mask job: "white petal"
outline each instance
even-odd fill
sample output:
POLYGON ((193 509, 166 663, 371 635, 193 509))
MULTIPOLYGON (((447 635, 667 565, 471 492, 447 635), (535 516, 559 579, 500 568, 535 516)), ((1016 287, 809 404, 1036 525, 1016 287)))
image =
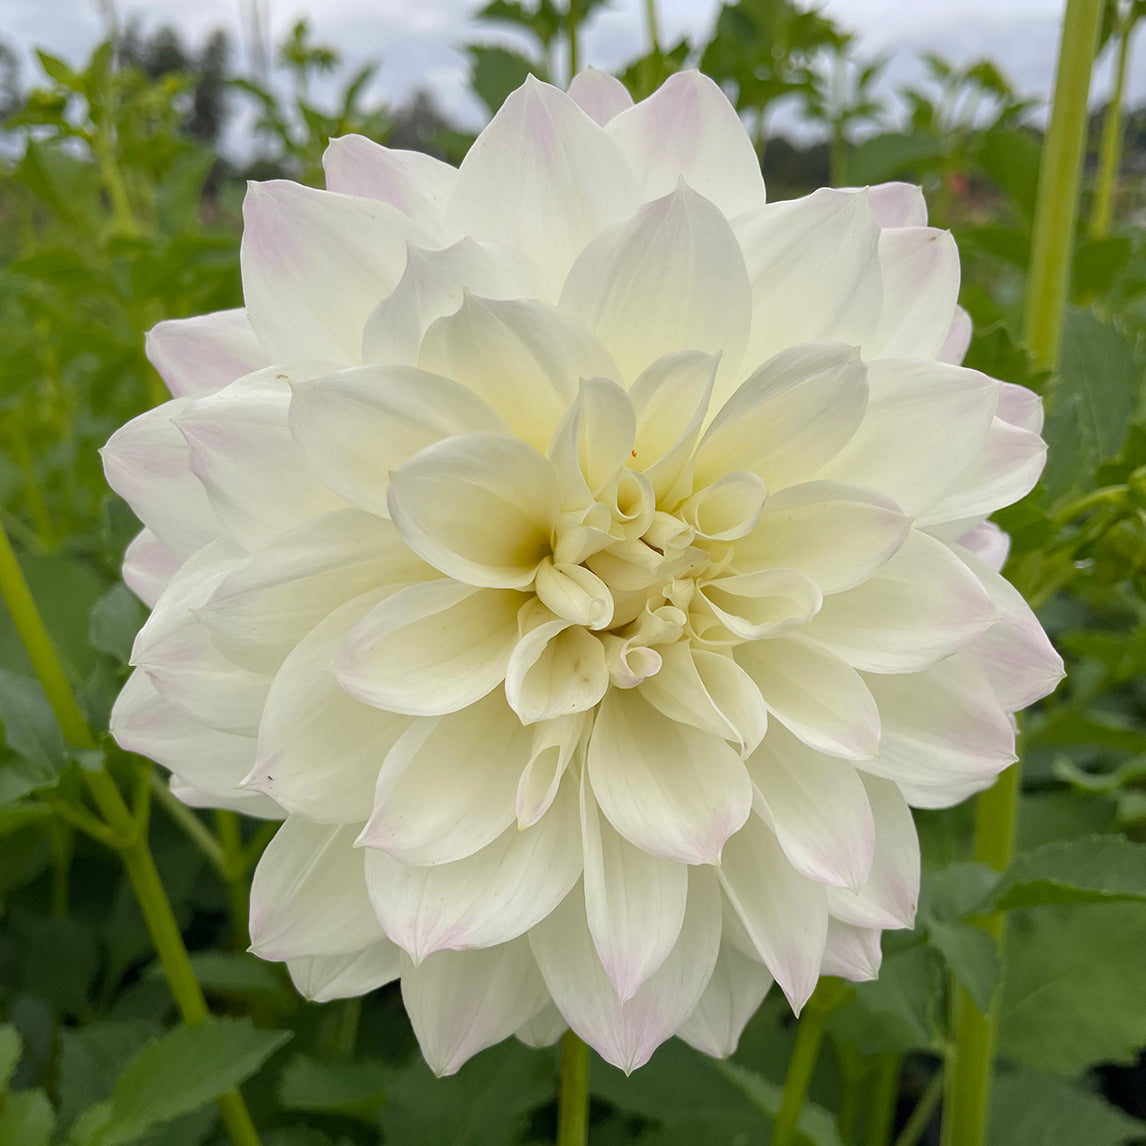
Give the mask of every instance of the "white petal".
POLYGON ((526 443, 504 434, 472 433, 448 438, 419 452, 391 476, 388 503, 390 515, 408 546, 436 569, 467 584, 500 588, 528 588, 542 559, 550 555, 552 530, 560 507, 560 494, 556 476, 549 462, 526 443))
POLYGON ((541 562, 536 575, 534 588, 539 601, 558 617, 575 624, 598 630, 608 627, 613 619, 614 603, 608 585, 583 565, 568 563, 555 563, 547 557, 541 562))
POLYGON ((1051 693, 1064 676, 1063 660, 1053 647, 1038 620, 1019 592, 987 563, 966 549, 954 545, 955 550, 979 579, 990 596, 1000 618, 983 634, 966 647, 966 653, 976 661, 1005 709, 1016 712, 1051 693))
POLYGON ((609 685, 609 673, 604 648, 598 638, 583 628, 563 619, 558 619, 541 624, 522 637, 514 649, 506 668, 505 691, 507 701, 525 725, 590 710, 602 699, 609 685))
POLYGON ((206 394, 222 388, 241 376, 263 368, 270 364, 258 341, 243 309, 239 308, 187 318, 161 321, 147 333, 145 347, 148 359, 163 378, 174 397, 206 394))
POLYGON ((870 874, 875 842, 875 829, 870 807, 860 778, 850 763, 814 752, 782 728, 774 727, 754 754, 745 762, 760 797, 758 807, 764 820, 770 826, 789 861, 800 874, 818 883, 858 888, 866 882, 870 874))
POLYGON ((180 559, 186 558, 222 533, 222 527, 201 483, 192 471, 186 441, 173 421, 187 409, 190 399, 175 399, 134 418, 116 431, 100 451, 106 480, 111 488, 128 502, 134 512, 168 550, 180 559))
POLYGON ((526 1045, 535 1048, 549 1047, 558 1041, 568 1028, 564 1019, 554 1004, 550 1001, 538 1014, 515 1032, 516 1036, 526 1045))
POLYGON ((868 371, 870 398, 866 414, 851 440, 825 465, 818 476, 866 485, 892 498, 906 514, 914 516, 937 500, 956 483, 981 450, 997 404, 999 383, 975 371, 939 363, 888 361, 872 363, 868 371))
POLYGON ((691 646, 686 641, 660 648, 662 663, 659 671, 642 682, 640 689, 641 695, 670 719, 681 721, 732 742, 743 757, 750 754, 764 737, 767 726, 767 712, 758 689, 747 673, 728 656, 691 646))
POLYGON ((498 838, 516 819, 516 789, 519 777, 531 753, 532 730, 523 728, 500 694, 496 694, 448 716, 417 721, 386 755, 378 781, 374 813, 358 841, 367 847, 383 849, 402 862, 416 865, 445 864, 471 856, 498 838))
POLYGON ((958 250, 950 232, 928 227, 906 227, 881 232, 879 239, 879 258, 883 284, 882 309, 877 333, 864 345, 868 358, 908 358, 935 359, 945 346, 955 315, 960 282, 958 250))
POLYGON ((735 470, 695 493, 677 510, 681 517, 694 527, 698 537, 709 540, 722 541, 736 540, 749 534, 759 522, 764 506, 766 491, 763 481, 756 474, 735 470))
POLYGON ((579 379, 592 377, 615 378, 619 373, 609 354, 589 329, 572 315, 533 299, 498 301, 468 293, 458 311, 431 324, 423 340, 418 364, 424 369, 450 377, 480 396, 503 417, 517 436, 539 449, 545 448, 555 427, 577 394, 579 379))
POLYGON ((195 615, 225 576, 237 565, 241 552, 228 541, 218 541, 200 551, 182 566, 135 639, 130 663, 145 670, 160 694, 195 719, 223 731, 249 735, 255 734, 270 681, 269 675, 250 672, 226 658, 213 643, 208 627, 195 615))
POLYGON ((767 994, 773 983, 773 978, 765 967, 742 953, 730 943, 722 941, 718 958, 709 983, 696 1007, 677 1032, 682 1039, 701 1052, 719 1058, 729 1057, 736 1050, 742 1031, 767 994))
POLYGON ((623 839, 600 814, 587 777, 583 774, 580 789, 581 828, 584 852, 584 889, 586 916, 595 947, 611 985, 622 1002, 631 999, 641 985, 663 964, 679 938, 685 914, 688 885, 688 868, 683 864, 651 855, 623 839))
POLYGON ((758 953, 797 1014, 812 993, 819 978, 821 961, 827 933, 828 913, 827 889, 795 872, 770 829, 756 816, 751 816, 744 828, 729 840, 718 874, 722 887, 758 953))
POLYGON ((1015 760, 1013 723, 982 672, 968 654, 958 653, 920 673, 905 675, 868 675, 865 680, 880 709, 882 732, 877 758, 862 763, 863 771, 900 783, 913 785, 912 802, 917 806, 945 806, 925 799, 924 793, 932 786, 977 782, 979 788, 988 787, 998 773, 1015 760))
POLYGON ((396 979, 401 971, 400 950, 387 939, 382 938, 358 951, 349 954, 303 957, 287 960, 287 966, 291 979, 299 993, 311 1001, 318 1003, 364 995, 396 979))
POLYGON ((855 589, 829 597, 818 614, 801 631, 802 635, 836 654, 854 667, 876 673, 917 672, 958 649, 986 631, 997 618, 997 609, 979 581, 944 543, 913 529, 901 548, 873 576, 855 589))
POLYGON ((853 760, 868 760, 875 755, 880 739, 880 713, 867 685, 856 671, 832 654, 795 636, 785 635, 778 638, 736 646, 736 659, 758 685, 769 712, 809 747, 826 754, 853 760))
POLYGON ((446 202, 457 180, 457 169, 422 152, 388 148, 359 135, 351 134, 330 140, 323 157, 327 190, 386 202, 431 234, 438 234, 441 229, 446 202))
POLYGON ((1037 434, 1042 433, 1045 417, 1043 401, 1041 397, 1025 387, 1011 383, 1003 382, 1000 389, 996 417, 1009 424, 1037 434))
POLYGON ((875 822, 875 851, 869 879, 858 892, 831 887, 827 891, 829 911, 834 919, 864 928, 909 928, 913 926, 918 901, 920 877, 920 857, 918 840, 910 810, 895 784, 869 775, 861 775, 875 822))
POLYGON ((598 124, 603 126, 620 113, 633 106, 633 100, 624 84, 609 73, 590 66, 584 69, 573 78, 568 90, 569 97, 598 124))
POLYGON ((440 951, 430 956, 419 966, 414 966, 407 955, 403 957, 402 978, 403 1001, 426 1062, 438 1077, 454 1074, 471 1056, 507 1037, 538 1014, 550 999, 527 940, 522 938, 502 946, 470 951, 440 951))
POLYGON ((756 151, 734 108, 714 80, 693 69, 671 75, 652 95, 609 121, 607 129, 628 160, 639 181, 643 199, 648 200, 669 193, 681 177, 729 217, 764 205, 765 188, 756 151))
POLYGON ((611 689, 600 708, 588 750, 588 772, 599 807, 615 829, 631 843, 656 856, 693 864, 718 863, 725 840, 745 823, 751 807, 751 784, 738 754, 717 737, 663 716, 634 690, 611 689))
POLYGON ((629 219, 604 231, 585 248, 572 267, 561 293, 561 307, 580 316, 608 348, 626 380, 632 381, 654 359, 672 351, 688 349, 722 353, 722 366, 734 371, 741 360, 751 315, 751 295, 743 257, 730 225, 712 203, 682 182, 672 192, 641 208, 629 219))
POLYGON ((416 365, 424 333, 435 320, 455 312, 464 300, 467 291, 489 299, 536 298, 545 291, 538 270, 518 251, 498 244, 482 243, 468 236, 440 251, 408 245, 405 269, 397 286, 370 314, 363 333, 363 358, 366 363, 416 365))
POLYGON ((620 469, 630 458, 636 431, 636 415, 630 398, 620 386, 604 377, 581 380, 576 398, 557 428, 546 452, 561 482, 565 508, 580 508, 616 480, 620 469))
POLYGON ((1010 550, 1011 541, 1010 536, 994 523, 989 521, 978 524, 954 538, 958 545, 957 552, 966 551, 977 557, 995 573, 1000 573, 1006 563, 1010 550))
POLYGON ((369 313, 396 286, 404 266, 407 240, 427 245, 431 237, 398 209, 376 200, 315 190, 284 180, 249 184, 243 206, 244 228, 240 257, 247 315, 265 353, 273 361, 354 364, 361 361, 362 332, 369 313))
POLYGON ((735 546, 734 566, 739 572, 783 568, 797 570, 811 579, 825 595, 853 588, 868 578, 895 553, 908 535, 910 523, 895 503, 869 489, 841 482, 815 481, 789 487, 768 496, 759 526, 735 546))
POLYGON ((821 607, 824 598, 817 586, 801 572, 785 569, 770 569, 752 573, 723 577, 700 585, 699 594, 727 630, 745 641, 773 637, 795 625, 802 625, 811 619, 821 607))
POLYGON ((957 306, 947 337, 936 356, 939 361, 956 365, 961 364, 969 347, 973 331, 970 315, 961 307, 957 306))
POLYGON ((771 492, 806 480, 838 453, 860 425, 868 400, 866 369, 856 349, 834 344, 809 344, 783 352, 759 368, 736 391, 716 415, 700 442, 695 461, 695 486, 707 485, 732 470, 746 470, 760 475, 771 492))
POLYGON ((881 303, 881 283, 878 254, 880 230, 864 193, 824 188, 804 198, 772 204, 736 220, 736 228, 744 253, 753 290, 753 325, 745 361, 750 368, 789 347, 808 342, 834 341, 862 346, 875 330, 881 303))
POLYGON ((292 386, 289 417, 290 430, 314 473, 325 485, 350 502, 374 514, 388 517, 387 494, 390 474, 423 448, 453 435, 481 431, 508 434, 506 423, 483 401, 460 384, 409 366, 362 366, 292 386))
POLYGON ((882 927, 860 927, 845 923, 833 918, 829 921, 828 934, 821 971, 825 975, 834 975, 855 982, 877 979, 882 958, 881 945, 882 927))
POLYGON ((148 607, 152 608, 177 571, 181 563, 180 559, 160 541, 150 529, 145 528, 127 545, 121 573, 124 581, 136 596, 148 607))
POLYGON ((575 754, 580 757, 590 722, 589 714, 579 713, 574 715, 548 720, 533 726, 533 738, 529 760, 519 779, 517 791, 517 810, 518 828, 523 831, 539 820, 548 810, 556 796, 562 778, 575 754))
POLYGON ((917 186, 900 182, 889 182, 871 186, 867 190, 869 206, 881 228, 923 227, 927 222, 927 208, 922 189, 917 186))
POLYGON ((433 574, 426 565, 411 554, 389 522, 352 508, 317 517, 281 535, 255 551, 226 576, 197 615, 211 628, 216 645, 236 662, 257 672, 275 672, 285 656, 318 622, 352 598, 383 586, 419 580, 433 574))
POLYGON ((581 874, 582 858, 575 786, 567 782, 546 817, 525 831, 512 824, 492 843, 467 858, 444 864, 416 867, 397 861, 386 853, 368 847, 365 862, 367 884, 378 920, 389 937, 409 954, 416 965, 436 951, 491 947, 517 938, 539 922, 564 899, 581 874))
POLYGON ((285 821, 262 855, 253 878, 250 900, 251 951, 263 958, 273 960, 311 956, 352 954, 382 937, 367 895, 361 851, 353 847, 356 830, 353 826, 325 826, 294 816, 285 821))
POLYGON ((720 356, 681 351, 658 359, 639 375, 628 391, 637 416, 636 436, 630 466, 645 472, 660 500, 671 500, 668 495, 690 456, 706 414, 720 356))
POLYGON ((339 683, 352 697, 379 708, 421 716, 436 715, 460 710, 489 693, 504 679, 508 659, 518 638, 516 614, 527 598, 513 591, 477 589, 446 579, 412 585, 385 599, 350 632, 330 665, 339 683))
POLYGON ((178 775, 172 773, 168 786, 174 796, 190 807, 228 810, 263 820, 283 820, 286 814, 273 800, 260 794, 237 791, 232 794, 221 794, 207 791, 188 784, 178 775))
POLYGON ((158 763, 208 795, 238 796, 237 787, 253 761, 254 738, 220 731, 195 720, 169 702, 154 687, 145 671, 137 668, 128 679, 113 706, 110 718, 110 732, 118 744, 128 752, 136 752, 158 763))
POLYGON ((918 519, 920 526, 984 516, 1019 500, 1034 488, 1045 465, 1047 445, 1038 434, 995 417, 977 456, 961 474, 954 488, 937 504, 931 506, 918 519))
POLYGON ((636 185, 620 149, 567 95, 531 77, 508 97, 465 156, 447 212, 447 224, 458 234, 510 244, 544 269, 554 295, 578 251, 605 226, 629 214, 639 202, 636 185))
POLYGON ((321 622, 289 653, 272 683, 259 728, 257 759, 243 787, 270 795, 287 810, 320 822, 361 823, 371 814, 377 778, 385 755, 413 719, 360 703, 345 693, 329 669, 332 657, 350 629, 379 601, 379 592, 371 592, 349 602, 321 622))
POLYGON ((647 1062, 659 1044, 673 1035, 698 1003, 711 976, 717 958, 720 933, 720 899, 710 872, 694 869, 689 872, 689 889, 685 917, 676 946, 658 969, 629 1000, 622 1002, 610 983, 593 944, 580 888, 575 888, 556 911, 530 932, 530 942, 550 993, 572 1030, 609 1062, 628 1073, 647 1062))
POLYGON ((251 375, 214 394, 194 400, 177 418, 177 426, 187 441, 191 468, 202 483, 221 522, 244 544, 256 543, 319 515, 345 506, 345 502, 319 481, 306 464, 302 451, 289 430, 290 387, 273 369, 258 375, 251 375))

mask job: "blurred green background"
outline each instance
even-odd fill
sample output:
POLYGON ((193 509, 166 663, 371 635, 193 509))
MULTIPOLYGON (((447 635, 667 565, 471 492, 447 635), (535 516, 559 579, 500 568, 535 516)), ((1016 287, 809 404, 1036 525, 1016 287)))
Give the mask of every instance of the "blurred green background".
MULTIPOLYGON (((832 1017, 797 1140, 817 1146, 901 1146, 939 1142, 940 1064, 953 1039, 948 1015, 953 982, 998 1009, 999 1057, 990 1116, 991 1146, 1113 1146, 1146 1138, 1146 870, 1138 844, 1146 834, 1146 353, 1146 108, 1097 107, 1091 116, 1062 357, 1057 371, 1035 368, 1020 339, 1043 136, 1039 111, 990 59, 957 66, 935 54, 921 60, 921 84, 893 94, 881 80, 886 65, 832 19, 786 0, 747 0, 722 6, 704 42, 660 43, 654 18, 644 53, 619 74, 638 100, 680 67, 699 66, 726 87, 755 137, 771 199, 901 178, 924 186, 934 224, 954 231, 963 259, 962 301, 976 326, 967 365, 1038 390, 1047 400, 1050 461, 1039 488, 998 518, 1015 540, 1008 574, 1034 602, 1068 664, 1068 680, 1026 719, 1018 859, 998 890, 990 870, 970 861, 971 806, 916 815, 926 862, 917 930, 885 935, 882 978, 849 989, 832 1017), (1005 949, 976 924, 986 906, 1009 909, 1005 949), (803 125, 796 142, 767 130, 777 107, 803 125)), ((420 1060, 395 985, 358 1002, 302 1004, 280 968, 246 954, 245 887, 267 832, 229 816, 188 812, 104 734, 93 749, 67 745, 7 613, 0 611, 0 1146, 224 1143, 214 1097, 241 1082, 264 1143, 281 1146, 449 1143, 498 1146, 554 1140, 556 1055, 509 1042, 481 1054, 452 1079, 435 1081, 420 1060), (81 771, 106 765, 149 815, 149 842, 215 1020, 192 1031, 178 1027, 175 1007, 116 853, 84 832, 81 771)), ((238 252, 244 179, 284 176, 320 186, 322 152, 329 137, 351 132, 459 162, 473 138, 423 94, 396 108, 372 100, 370 68, 353 72, 300 21, 258 75, 239 74, 225 34, 191 45, 170 29, 137 23, 81 61, 39 52, 36 74, 19 83, 12 48, 0 49, 0 515, 91 728, 102 732, 144 610, 118 578, 124 548, 139 524, 103 482, 97 450, 117 426, 166 397, 143 353, 144 333, 159 320, 241 305, 238 252), (242 162, 222 154, 219 140, 232 115, 247 123, 242 162)), ((595 1060, 590 1141, 596 1146, 725 1146, 768 1142, 796 1027, 778 992, 766 1000, 729 1063, 714 1063, 673 1040, 631 1079, 595 1060)), ((560 83, 570 14, 561 3, 495 0, 481 12, 481 28, 517 27, 522 48, 469 44, 473 91, 491 114, 529 71, 560 83)), ((1100 49, 1116 66, 1146 5, 1107 3, 1100 49)), ((601 2, 581 0, 573 14, 583 22, 601 2)))

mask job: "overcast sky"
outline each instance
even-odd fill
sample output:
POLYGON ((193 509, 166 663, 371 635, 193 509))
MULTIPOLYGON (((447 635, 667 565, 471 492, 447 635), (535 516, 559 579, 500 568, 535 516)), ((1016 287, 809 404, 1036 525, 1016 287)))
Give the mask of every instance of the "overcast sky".
MULTIPOLYGON (((477 27, 471 17, 480 0, 261 0, 270 10, 272 34, 277 42, 299 16, 308 15, 317 41, 337 46, 348 68, 372 58, 381 60, 376 92, 397 103, 418 87, 430 87, 447 113, 475 127, 482 115, 466 85, 467 63, 459 48, 468 41, 506 39, 489 25, 477 27)), ((921 76, 916 57, 921 50, 936 51, 958 62, 987 55, 998 62, 1023 94, 1043 97, 1050 89, 1063 0, 825 0, 824 9, 843 26, 859 33, 862 54, 893 54, 887 82, 894 86, 921 76)), ((36 44, 74 61, 81 59, 101 36, 104 20, 100 0, 0 0, 0 38, 27 52, 36 44)), ((245 45, 240 12, 249 0, 118 0, 115 6, 121 20, 136 14, 149 29, 170 22, 196 47, 214 27, 226 27, 240 53, 245 45)), ((583 30, 584 61, 612 70, 647 50, 642 0, 612 0, 583 30)), ((663 43, 672 44, 682 35, 701 44, 712 26, 719 0, 659 0, 663 43)), ((1146 99, 1146 34, 1136 42, 1129 87, 1132 102, 1146 99)), ((1108 67, 1101 66, 1092 89, 1092 102, 1100 102, 1108 92, 1108 67)), ((26 80, 36 73, 30 64, 25 69, 26 80)))

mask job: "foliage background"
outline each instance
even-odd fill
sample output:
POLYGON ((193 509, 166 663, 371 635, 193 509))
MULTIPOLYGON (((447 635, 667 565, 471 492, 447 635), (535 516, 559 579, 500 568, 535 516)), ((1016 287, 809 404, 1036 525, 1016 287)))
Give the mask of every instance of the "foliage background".
MULTIPOLYGON (((730 92, 757 139, 771 198, 900 178, 924 184, 935 224, 953 229, 964 259, 961 301, 976 322, 968 365, 1038 390, 1047 400, 1050 461, 1039 489, 999 518, 1015 539, 1008 575, 1033 599, 1069 666, 1068 681, 1025 720, 1018 856, 1004 877, 969 861, 972 807, 917 814, 926 871, 917 930, 885 935, 882 978, 847 990, 832 1015, 799 1138, 816 1146, 935 1143, 952 982, 1000 1010, 1000 1056, 989 1119, 991 1146, 1114 1146, 1146 1139, 1146 683, 1146 232, 1146 109, 1130 114, 1109 231, 1093 223, 1100 113, 1094 117, 1062 362, 1056 374, 1035 370, 1018 340, 1042 141, 1032 110, 990 60, 960 68, 930 56, 927 86, 903 93, 905 121, 874 94, 882 64, 827 18, 780 0, 725 4, 706 44, 651 45, 621 76, 638 99, 679 67, 699 65, 730 92), (781 100, 797 104, 824 140, 805 149, 768 135, 769 114, 781 100), (1004 950, 974 921, 1000 905, 1010 915, 1004 950)), ((508 1042, 481 1054, 452 1079, 435 1081, 421 1062, 395 986, 360 1000, 317 1006, 300 1002, 281 969, 246 954, 246 883, 267 831, 229 815, 188 812, 142 761, 124 755, 105 734, 87 751, 67 746, 8 615, 0 604, 0 1142, 5 1146, 202 1146, 226 1141, 212 1098, 241 1082, 266 1146, 503 1145, 553 1141, 556 1055, 508 1042), (215 1018, 193 1030, 182 1026, 117 855, 84 832, 81 770, 108 766, 149 816, 149 842, 215 1018)), ((172 31, 132 27, 80 66, 42 52, 33 87, 16 84, 9 50, 0 55, 0 515, 92 729, 103 730, 144 610, 118 578, 123 549, 139 525, 103 483, 97 449, 117 426, 166 396, 143 354, 143 333, 157 321, 241 304, 238 253, 243 179, 283 175, 318 185, 325 140, 348 131, 459 161, 471 139, 442 118, 425 94, 397 110, 367 103, 368 70, 342 77, 340 61, 299 23, 275 57, 288 98, 234 71, 223 34, 189 50, 172 31), (224 120, 243 101, 256 111, 256 137, 244 171, 218 153, 224 120), (311 101, 312 79, 334 71, 342 92, 334 107, 311 101)), ((591 1141, 597 1146, 723 1146, 768 1142, 796 1027, 778 993, 764 1002, 730 1063, 715 1063, 673 1040, 631 1079, 594 1060, 591 1141)), ((472 87, 492 113, 528 71, 551 78, 568 15, 552 1, 492 0, 483 16, 526 29, 533 55, 471 44, 472 87)), ((1113 52, 1142 12, 1109 3, 1103 49, 1113 52)))

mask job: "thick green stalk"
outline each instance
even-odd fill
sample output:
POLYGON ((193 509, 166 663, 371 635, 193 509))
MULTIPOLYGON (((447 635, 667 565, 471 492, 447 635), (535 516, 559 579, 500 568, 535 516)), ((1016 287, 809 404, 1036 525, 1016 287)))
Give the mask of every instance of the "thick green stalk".
MULTIPOLYGON (((1025 341, 1037 365, 1054 370, 1059 357, 1077 213, 1087 122, 1087 99, 1102 10, 1102 0, 1067 0, 1056 72, 1054 100, 1041 162, 1027 294, 1025 341)), ((998 1017, 997 1000, 983 1016, 965 990, 953 980, 951 984, 953 1051, 946 1066, 942 1146, 981 1146, 985 1139, 998 1017)), ((1021 781, 1020 763, 1015 763, 977 801, 974 858, 1001 872, 1012 858, 1021 781)), ((998 913, 984 921, 984 926, 1001 944, 1006 918, 998 913)))
MULTIPOLYGON (((208 1009, 146 839, 146 802, 135 812, 129 807, 106 769, 95 770, 81 769, 92 798, 122 860, 174 998, 185 1023, 192 1026, 207 1018, 208 1009)), ((69 745, 86 750, 95 746, 95 740, 68 681, 5 532, 0 523, 0 592, 69 745)), ((218 1098, 219 1111, 234 1146, 259 1146, 259 1137, 241 1095, 235 1090, 218 1098)), ((146 786, 139 789, 146 799, 146 786)))
POLYGON ((785 1077, 781 1106, 774 1123, 771 1140, 772 1146, 792 1146, 796 1141, 798 1123, 816 1067, 828 1018, 842 999, 842 990, 836 980, 822 980, 805 1007, 798 1024, 795 1041, 785 1077))
POLYGON ((645 0, 645 6, 646 24, 651 54, 660 55, 659 15, 657 5, 657 0, 645 0))
POLYGON ((561 1074, 558 1104, 557 1146, 588 1146, 589 1080, 589 1053, 587 1045, 571 1030, 563 1036, 561 1052, 561 1074))
POLYGON ((867 1146, 889 1146, 894 1126, 898 1095, 901 1061, 899 1054, 893 1051, 880 1053, 877 1057, 872 1088, 869 1096, 867 1146))
POLYGON ((219 808, 215 813, 216 832, 224 858, 224 879, 227 888, 234 945, 240 950, 245 950, 250 943, 249 926, 249 895, 245 879, 244 852, 239 815, 233 811, 219 808))
POLYGON ((1027 292, 1024 331, 1025 341, 1037 366, 1053 369, 1058 359, 1069 280, 1087 126, 1089 85, 1101 20, 1102 0, 1068 0, 1060 44, 1053 104, 1041 160, 1027 292))
POLYGON ((1104 115, 1100 149, 1100 164, 1089 231, 1093 237, 1100 238, 1107 234, 1111 223, 1114 186, 1120 166, 1123 134, 1123 100, 1128 70, 1129 52, 1135 21, 1131 13, 1118 29, 1119 43, 1116 63, 1114 88, 1104 115))
POLYGON ((568 34, 569 68, 569 78, 571 82, 578 72, 579 66, 578 22, 579 18, 577 0, 568 0, 567 20, 568 34))

